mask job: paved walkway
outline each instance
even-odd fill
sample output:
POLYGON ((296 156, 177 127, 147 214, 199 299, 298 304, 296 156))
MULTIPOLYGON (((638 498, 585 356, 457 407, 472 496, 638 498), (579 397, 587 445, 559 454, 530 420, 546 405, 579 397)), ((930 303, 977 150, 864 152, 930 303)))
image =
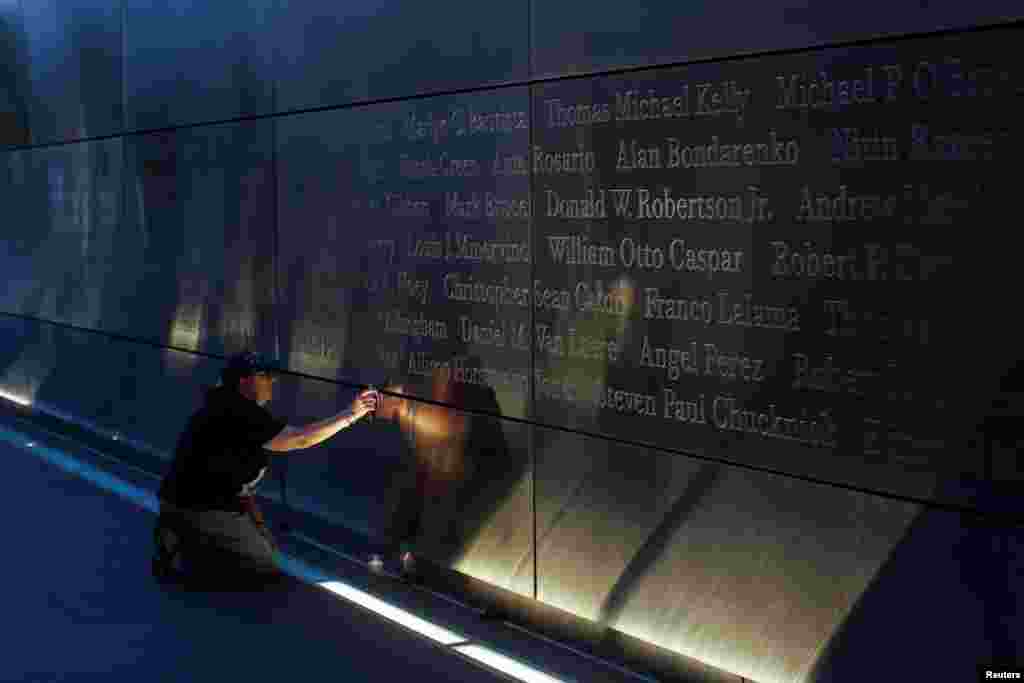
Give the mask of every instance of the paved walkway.
POLYGON ((0 442, 3 475, 0 479, 0 515, 3 539, 0 681, 42 682, 47 681, 317 681, 459 681, 490 683, 507 679, 315 586, 299 582, 264 592, 189 592, 176 588, 161 588, 149 575, 153 513, 6 442, 0 442))

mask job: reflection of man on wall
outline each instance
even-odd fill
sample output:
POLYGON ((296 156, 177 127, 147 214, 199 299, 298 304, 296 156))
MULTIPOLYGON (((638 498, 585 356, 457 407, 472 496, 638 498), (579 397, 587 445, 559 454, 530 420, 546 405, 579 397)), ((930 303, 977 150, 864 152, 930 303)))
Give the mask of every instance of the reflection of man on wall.
MULTIPOLYGON (((465 413, 448 407, 405 399, 385 402, 385 415, 398 420, 412 442, 413 462, 409 465, 413 471, 396 495, 397 503, 387 533, 389 540, 400 548, 404 570, 411 569, 413 544, 443 565, 453 560, 470 536, 501 502, 502 497, 521 476, 526 463, 511 459, 499 418, 465 413)), ((450 372, 435 370, 430 398, 439 403, 500 415, 500 408, 493 387, 455 382, 450 372)), ((393 391, 401 394, 400 386, 393 391)))
POLYGON ((367 390, 358 395, 349 409, 327 419, 300 427, 290 426, 270 414, 264 406, 273 397, 274 367, 258 354, 246 353, 233 356, 222 373, 223 385, 210 389, 203 407, 190 418, 178 442, 172 466, 159 487, 160 511, 155 530, 154 574, 159 580, 172 577, 231 582, 281 577, 275 558, 275 544, 254 501, 253 492, 267 470, 270 453, 282 453, 308 448, 322 442, 377 408, 378 394, 367 390))

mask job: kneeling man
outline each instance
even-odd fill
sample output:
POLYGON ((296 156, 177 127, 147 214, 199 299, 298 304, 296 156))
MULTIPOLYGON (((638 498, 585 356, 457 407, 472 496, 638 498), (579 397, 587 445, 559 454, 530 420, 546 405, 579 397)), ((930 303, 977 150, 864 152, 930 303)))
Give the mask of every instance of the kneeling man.
POLYGON ((273 416, 264 406, 272 399, 276 368, 259 354, 247 352, 232 357, 222 372, 222 384, 209 390, 202 408, 192 415, 178 441, 172 465, 159 488, 160 510, 155 529, 155 553, 152 568, 157 579, 176 577, 228 586, 252 579, 262 580, 282 577, 275 559, 275 543, 252 496, 269 465, 269 456, 311 447, 325 440, 377 408, 380 395, 372 391, 361 392, 348 409, 332 417, 300 427, 290 426, 273 416))

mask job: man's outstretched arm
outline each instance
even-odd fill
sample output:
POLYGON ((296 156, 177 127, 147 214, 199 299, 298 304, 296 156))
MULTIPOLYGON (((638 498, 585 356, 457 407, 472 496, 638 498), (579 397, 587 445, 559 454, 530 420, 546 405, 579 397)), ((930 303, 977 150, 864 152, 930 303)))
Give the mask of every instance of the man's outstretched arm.
POLYGON ((328 439, 357 421, 377 407, 378 393, 371 391, 363 391, 353 402, 352 406, 332 417, 302 426, 287 425, 280 433, 262 446, 266 449, 275 453, 280 453, 312 447, 328 439))

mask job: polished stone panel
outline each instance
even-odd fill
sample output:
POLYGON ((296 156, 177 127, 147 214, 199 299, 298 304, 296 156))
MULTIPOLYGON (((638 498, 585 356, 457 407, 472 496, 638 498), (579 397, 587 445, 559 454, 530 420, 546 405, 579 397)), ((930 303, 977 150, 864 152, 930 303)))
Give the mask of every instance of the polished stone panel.
POLYGON ((1015 215, 1013 180, 1004 170, 1020 153, 1022 70, 1004 57, 1020 37, 1017 29, 985 32, 544 84, 534 87, 534 144, 545 155, 534 180, 538 350, 537 416, 542 422, 817 479, 962 504, 971 498, 942 482, 985 476, 981 426, 1003 376, 1021 357, 1005 306, 1018 288, 1016 254, 997 247, 1006 217, 1015 215))
POLYGON ((274 43, 280 54, 277 69, 277 111, 343 104, 363 100, 396 97, 521 80, 527 78, 527 3, 477 3, 459 0, 439 6, 408 0, 379 0, 372 3, 280 3, 274 22, 274 43))
POLYGON ((4 191, 10 218, 5 224, 4 261, 10 284, 0 298, 0 305, 7 311, 89 328, 98 326, 102 313, 104 291, 112 279, 114 242, 121 213, 121 139, 97 141, 41 149, 12 152, 6 158, 4 191))
POLYGON ((531 0, 532 65, 536 76, 561 75, 677 61, 725 57, 769 50, 811 47, 862 39, 1008 22, 1023 17, 1020 5, 1012 0, 986 0, 966 4, 955 0, 903 0, 837 4, 826 0, 750 3, 738 0, 681 4, 670 0, 643 3, 642 7, 610 3, 591 3, 580 0, 556 3, 531 0))
POLYGON ((34 0, 24 4, 21 16, 25 44, 26 70, 19 78, 27 77, 26 90, 14 91, 19 106, 28 106, 30 139, 35 144, 79 139, 120 132, 124 127, 123 88, 124 44, 122 30, 121 4, 99 0, 34 0))
POLYGON ((751 58, 738 54, 1020 18, 1020 8, 996 0, 876 6, 649 5, 629 10, 579 4, 447 5, 440 25, 436 7, 397 1, 377 8, 295 7, 272 0, 237 6, 130 0, 104 9, 83 0, 45 0, 30 17, 0 8, 0 146, 45 141, 275 112, 282 117, 4 153, 0 157, 2 310, 40 320, 0 317, 0 388, 168 454, 229 353, 248 347, 267 352, 288 366, 270 410, 293 425, 324 419, 348 407, 360 386, 380 385, 388 396, 375 421, 363 421, 313 449, 272 460, 292 508, 425 558, 751 680, 862 680, 879 672, 863 663, 903 658, 890 674, 949 673, 971 661, 1018 655, 1020 533, 893 497, 910 496, 1020 520, 1020 353, 1015 315, 1019 276, 1014 237, 1024 81, 1017 61, 1019 26, 751 58), (358 103, 543 76, 713 57, 719 62, 366 105, 358 103), (956 653, 947 669, 932 663, 936 651, 956 653), (294 108, 346 106, 288 116, 294 108))
POLYGON ((473 393, 462 388, 489 384, 497 390, 500 414, 519 417, 526 414, 529 364, 529 208, 526 153, 528 135, 525 90, 516 89, 299 115, 280 119, 277 131, 281 237, 280 262, 282 353, 292 370, 327 378, 379 384, 387 380, 404 385, 407 394, 467 407, 473 393))
POLYGON ((107 305, 102 326, 104 330, 147 339, 176 348, 226 355, 246 347, 273 348, 274 254, 274 196, 272 190, 271 123, 262 121, 191 129, 126 139, 125 212, 115 243, 116 283, 104 289, 107 305))
POLYGON ((168 0, 155 3, 148 0, 124 0, 125 52, 125 121, 129 131, 228 119, 241 116, 269 113, 274 110, 273 63, 277 39, 273 22, 274 0, 258 0, 242 3, 214 3, 168 0))
POLYGON ((536 427, 537 551, 538 599, 630 635, 756 681, 798 681, 815 660, 822 644, 836 631, 907 530, 918 506, 862 494, 614 443, 601 439, 536 427))

